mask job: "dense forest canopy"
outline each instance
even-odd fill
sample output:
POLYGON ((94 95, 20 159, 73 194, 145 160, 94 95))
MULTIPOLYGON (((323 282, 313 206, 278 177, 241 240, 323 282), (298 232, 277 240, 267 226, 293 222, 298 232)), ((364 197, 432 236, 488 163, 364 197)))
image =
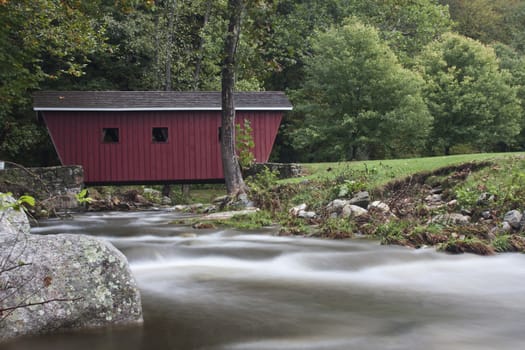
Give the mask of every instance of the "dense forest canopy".
MULTIPOLYGON (((318 161, 411 156, 464 152, 525 149, 525 116, 523 109, 525 94, 525 0, 243 0, 246 4, 237 58, 237 90, 285 90, 293 100, 295 111, 285 116, 272 158, 282 161, 318 161)), ((228 16, 226 0, 0 0, 0 158, 30 165, 42 165, 57 162, 45 129, 37 120, 31 109, 31 93, 36 90, 219 90, 222 54, 228 16)))

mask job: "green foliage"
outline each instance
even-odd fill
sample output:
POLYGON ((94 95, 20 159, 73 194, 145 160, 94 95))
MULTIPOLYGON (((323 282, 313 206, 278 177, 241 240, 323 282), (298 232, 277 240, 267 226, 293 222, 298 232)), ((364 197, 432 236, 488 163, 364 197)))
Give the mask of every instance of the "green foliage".
POLYGON ((257 174, 253 176, 247 177, 246 182, 253 191, 257 191, 268 190, 277 184, 278 177, 278 173, 276 170, 272 171, 266 167, 262 171, 257 174))
POLYGON ((419 68, 427 83, 425 91, 426 100, 434 119, 433 129, 431 137, 431 148, 441 147, 445 154, 449 154, 453 145, 469 143, 488 151, 498 143, 510 143, 520 130, 521 108, 517 95, 517 89, 511 85, 509 74, 499 69, 497 59, 493 50, 475 41, 456 34, 447 34, 439 41, 430 44, 419 58, 419 68))
POLYGON ((495 238, 492 242, 492 246, 494 247, 495 251, 502 253, 502 252, 506 252, 513 251, 514 249, 510 240, 512 236, 508 235, 500 235, 495 238))
POLYGON ((405 239, 404 237, 411 225, 408 221, 404 220, 393 220, 383 224, 379 225, 375 231, 375 235, 380 238, 382 244, 397 244, 405 239))
POLYGON ((307 235, 311 233, 312 229, 304 219, 291 216, 284 212, 279 218, 279 223, 281 227, 280 230, 280 235, 307 235))
POLYGON ((230 219, 219 223, 229 226, 242 230, 253 230, 260 229, 267 226, 271 226, 274 222, 272 217, 270 213, 264 210, 260 210, 253 214, 245 215, 235 215, 230 219))
POLYGON ((321 236, 333 239, 338 239, 351 238, 356 230, 355 224, 347 218, 329 218, 321 223, 318 229, 321 236))
POLYGON ((338 188, 338 192, 337 197, 345 197, 354 193, 361 190, 365 189, 366 184, 358 180, 344 180, 343 184, 339 185, 338 188))
POLYGON ((497 3, 502 1, 494 0, 445 0, 444 2, 449 6, 451 17, 457 22, 456 29, 461 34, 487 43, 495 39, 502 34, 501 30, 501 26, 503 18, 502 14, 497 9, 498 5, 497 3))
POLYGON ((448 5, 451 17, 457 22, 455 28, 458 33, 477 40, 487 44, 491 44, 497 42, 508 45, 514 49, 523 53, 525 46, 525 36, 522 29, 525 16, 525 2, 517 0, 442 0, 442 2, 448 5))
POLYGON ((351 13, 365 23, 373 25, 379 30, 382 39, 386 40, 389 44, 400 57, 411 57, 418 52, 427 44, 451 29, 452 23, 447 8, 435 0, 371 0, 365 1, 355 0, 350 2, 351 13))
POLYGON ((481 194, 480 192, 475 190, 475 189, 465 186, 461 186, 455 190, 455 196, 458 201, 459 205, 465 208, 471 208, 476 204, 478 199, 481 194))
POLYGON ((346 160, 356 158, 360 153, 364 156, 381 158, 404 155, 416 154, 425 141, 431 120, 421 95, 422 81, 417 75, 403 68, 387 45, 380 40, 376 29, 362 24, 353 19, 341 28, 334 27, 325 32, 318 33, 313 40, 313 54, 306 59, 306 80, 304 85, 294 96, 298 112, 305 114, 305 121, 296 126, 292 134, 296 147, 307 155, 307 160, 346 160))
POLYGON ((31 112, 31 91, 39 88, 47 81, 59 80, 65 77, 78 77, 82 75, 88 62, 89 55, 103 49, 104 28, 100 27, 84 10, 77 2, 37 0, 0 1, 0 76, 0 156, 5 159, 15 159, 20 156, 29 158, 35 145, 42 145, 45 131, 36 126, 34 116, 31 112))
POLYGON ((86 188, 82 190, 77 194, 75 196, 79 204, 88 203, 90 203, 94 200, 88 196, 88 192, 87 188, 86 188))
POLYGON ((255 144, 253 138, 253 130, 249 120, 245 119, 242 127, 240 123, 236 123, 236 137, 235 139, 238 158, 241 169, 247 169, 251 167, 255 162, 255 157, 253 151, 255 144))
POLYGON ((34 207, 36 202, 34 197, 27 195, 23 195, 21 196, 13 202, 8 202, 6 198, 12 197, 12 193, 8 192, 9 193, 0 193, 0 209, 4 210, 10 208, 17 210, 22 210, 27 211, 27 207, 34 207))
POLYGON ((247 177, 245 181, 246 185, 249 187, 250 197, 254 202, 257 207, 270 211, 277 211, 281 209, 281 205, 279 195, 275 190, 278 178, 278 173, 275 171, 271 171, 266 167, 256 175, 247 177))
POLYGON ((502 212, 520 207, 525 197, 525 160, 520 157, 513 157, 503 161, 499 161, 497 165, 476 172, 472 174, 463 182, 454 187, 453 191, 459 204, 466 209, 484 209, 491 207, 497 208, 502 212), (483 193, 488 193, 494 197, 490 202, 484 201, 477 201, 483 193))

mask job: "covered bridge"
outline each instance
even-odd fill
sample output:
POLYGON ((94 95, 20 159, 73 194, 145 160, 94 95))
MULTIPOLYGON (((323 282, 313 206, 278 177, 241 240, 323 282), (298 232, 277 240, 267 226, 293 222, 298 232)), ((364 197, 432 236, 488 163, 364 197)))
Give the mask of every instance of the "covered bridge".
MULTIPOLYGON (((223 180, 223 175, 220 150, 221 92, 99 91, 46 91, 34 93, 33 106, 39 117, 45 122, 62 165, 83 165, 85 173, 85 182, 89 184, 172 183, 210 182, 223 180)), ((292 109, 292 105, 283 92, 239 92, 234 95, 237 122, 242 124, 244 120, 250 120, 255 144, 254 153, 257 162, 267 162, 284 112, 292 109)))

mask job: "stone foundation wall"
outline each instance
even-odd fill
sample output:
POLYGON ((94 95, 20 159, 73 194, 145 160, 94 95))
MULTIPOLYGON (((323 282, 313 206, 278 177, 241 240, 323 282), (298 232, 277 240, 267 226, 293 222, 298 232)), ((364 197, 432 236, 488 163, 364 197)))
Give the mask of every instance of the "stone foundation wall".
POLYGON ((14 167, 0 170, 0 192, 11 192, 16 197, 26 194, 34 197, 40 201, 47 201, 50 206, 56 209, 66 209, 75 208, 79 205, 75 196, 83 189, 84 174, 82 166, 54 166, 56 167, 34 168, 28 168, 14 167))
POLYGON ((261 172, 267 167, 270 171, 277 171, 279 179, 297 177, 301 176, 302 172, 302 168, 300 164, 294 163, 255 163, 250 169, 246 170, 245 175, 248 176, 252 176, 261 172))

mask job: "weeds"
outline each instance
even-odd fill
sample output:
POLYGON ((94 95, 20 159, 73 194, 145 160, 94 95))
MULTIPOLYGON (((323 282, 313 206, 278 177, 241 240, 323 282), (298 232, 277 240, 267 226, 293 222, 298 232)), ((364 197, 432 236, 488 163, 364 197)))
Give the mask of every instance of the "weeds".
POLYGON ((321 223, 319 227, 319 236, 334 239, 338 239, 351 238, 357 230, 355 224, 346 218, 330 218, 321 223))
POLYGON ((502 235, 497 237, 493 240, 492 245, 494 248, 496 252, 501 252, 499 253, 514 251, 514 248, 511 242, 511 236, 509 235, 502 235))

